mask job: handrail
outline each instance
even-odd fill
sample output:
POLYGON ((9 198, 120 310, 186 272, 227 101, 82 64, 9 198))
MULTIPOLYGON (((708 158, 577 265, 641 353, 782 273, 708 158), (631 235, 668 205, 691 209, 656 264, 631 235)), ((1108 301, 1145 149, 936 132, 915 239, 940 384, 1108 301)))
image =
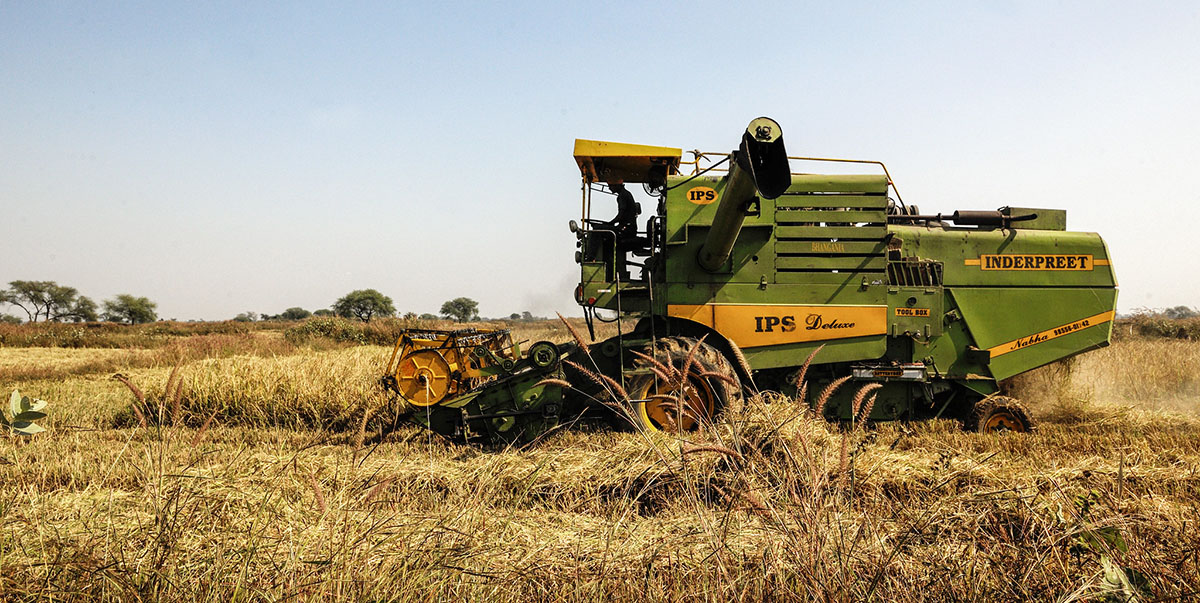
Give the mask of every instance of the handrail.
MULTIPOLYGON (((897 200, 901 206, 905 206, 901 196, 884 162, 873 160, 794 156, 788 156, 789 161, 821 161, 843 163, 852 163, 878 165, 884 173, 889 185, 895 194, 897 200)), ((720 153, 704 152, 697 150, 688 151, 694 158, 690 161, 681 161, 679 166, 689 165, 693 166, 692 175, 698 174, 702 169, 709 170, 721 170, 719 166, 700 167, 701 160, 707 160, 712 161, 711 157, 727 157, 729 153, 720 153)), ((792 175, 805 175, 809 172, 792 172, 792 175)))

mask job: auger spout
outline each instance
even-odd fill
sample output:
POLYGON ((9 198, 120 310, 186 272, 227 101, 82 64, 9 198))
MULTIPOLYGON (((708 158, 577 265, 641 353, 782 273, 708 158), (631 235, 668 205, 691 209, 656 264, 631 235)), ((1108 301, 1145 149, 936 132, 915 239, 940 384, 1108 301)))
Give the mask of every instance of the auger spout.
POLYGON ((768 117, 760 117, 751 121, 743 135, 738 149, 731 154, 728 178, 705 242, 699 252, 698 261, 703 270, 717 272, 725 269, 751 203, 757 195, 771 200, 785 192, 791 182, 790 168, 779 124, 768 117))

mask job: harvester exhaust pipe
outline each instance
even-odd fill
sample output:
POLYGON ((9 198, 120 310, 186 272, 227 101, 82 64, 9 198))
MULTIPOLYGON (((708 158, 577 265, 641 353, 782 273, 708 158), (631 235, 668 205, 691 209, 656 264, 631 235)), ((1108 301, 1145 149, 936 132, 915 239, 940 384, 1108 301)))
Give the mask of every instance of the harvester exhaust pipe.
POLYGON ((790 167, 782 136, 782 130, 778 123, 768 117, 760 117, 751 121, 743 135, 739 148, 731 154, 728 179, 719 201, 710 229, 698 257, 699 264, 705 271, 718 272, 725 268, 752 201, 758 196, 772 200, 784 193, 791 183, 790 167))

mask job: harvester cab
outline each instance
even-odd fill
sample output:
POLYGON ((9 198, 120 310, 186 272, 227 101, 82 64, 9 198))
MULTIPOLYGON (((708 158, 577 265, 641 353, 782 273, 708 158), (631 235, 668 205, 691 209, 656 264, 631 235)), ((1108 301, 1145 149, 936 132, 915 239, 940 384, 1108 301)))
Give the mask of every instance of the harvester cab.
POLYGON ((1000 394, 1003 382, 1019 373, 1109 344, 1117 290, 1107 248, 1098 234, 1067 231, 1064 210, 1012 206, 993 210, 928 214, 904 203, 881 162, 788 156, 779 123, 759 117, 748 124, 735 151, 722 153, 693 152, 686 162, 681 149, 577 139, 574 156, 582 178, 581 222, 571 221, 581 278, 574 294, 590 327, 594 319, 617 321, 618 335, 589 345, 538 343, 541 360, 515 349, 485 359, 486 376, 455 372, 462 362, 431 362, 430 347, 450 356, 443 343, 410 346, 391 367, 395 390, 426 416, 418 421, 445 435, 528 442, 568 418, 624 407, 624 421, 643 429, 673 431, 699 428, 749 388, 772 389, 796 396, 830 420, 903 420, 952 416, 971 429, 1029 431, 1034 423, 1020 402, 1000 394), (608 182, 642 187, 657 210, 633 233, 613 226, 608 182), (419 372, 431 366, 452 377, 437 400, 427 397, 419 372), (796 171, 815 162, 869 166, 871 173, 846 175, 796 171), (807 388, 796 387, 800 374, 806 375, 807 388), (423 356, 405 364, 407 353, 423 356))
POLYGON ((571 222, 571 228, 578 236, 577 262, 586 264, 593 270, 592 279, 629 285, 632 280, 630 266, 639 268, 638 280, 646 280, 646 260, 629 260, 630 255, 639 258, 654 257, 661 242, 662 213, 660 208, 648 217, 643 228, 637 229, 631 237, 616 228, 615 220, 605 220, 597 218, 620 205, 601 202, 622 193, 613 190, 616 182, 622 189, 632 184, 657 197, 664 188, 667 177, 678 173, 681 149, 587 140, 576 140, 574 153, 582 178, 581 222, 571 222))

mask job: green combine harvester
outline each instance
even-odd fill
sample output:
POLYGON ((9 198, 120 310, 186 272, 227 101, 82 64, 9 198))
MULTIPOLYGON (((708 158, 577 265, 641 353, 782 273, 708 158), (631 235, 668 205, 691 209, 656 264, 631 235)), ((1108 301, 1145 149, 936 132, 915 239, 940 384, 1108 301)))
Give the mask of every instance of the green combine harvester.
POLYGON ((400 337, 383 381, 412 409, 408 418, 442 435, 465 441, 528 442, 575 418, 627 409, 623 420, 649 430, 688 431, 713 420, 730 402, 756 388, 796 395, 799 372, 811 354, 805 401, 831 421, 854 418, 853 397, 866 384, 878 384, 868 418, 879 422, 953 416, 970 429, 1028 431, 1034 426, 1021 402, 1000 394, 1003 380, 1055 361, 1109 344, 1118 289, 1107 249, 1099 234, 1067 231, 1064 210, 1018 207, 928 215, 903 202, 882 163, 787 156, 780 126, 768 117, 750 122, 736 151, 720 154, 694 152, 686 163, 680 149, 577 139, 574 156, 583 180, 581 222, 572 221, 582 279, 574 294, 590 329, 596 320, 616 321, 619 335, 591 344, 536 342, 523 353, 506 331, 408 331, 400 337), (614 210, 632 201, 623 184, 640 184, 659 204, 643 230, 619 220, 594 220, 614 210), (883 172, 877 175, 831 175, 795 172, 795 166, 817 162, 859 163, 883 172), (841 381, 820 409, 821 392, 841 381))

